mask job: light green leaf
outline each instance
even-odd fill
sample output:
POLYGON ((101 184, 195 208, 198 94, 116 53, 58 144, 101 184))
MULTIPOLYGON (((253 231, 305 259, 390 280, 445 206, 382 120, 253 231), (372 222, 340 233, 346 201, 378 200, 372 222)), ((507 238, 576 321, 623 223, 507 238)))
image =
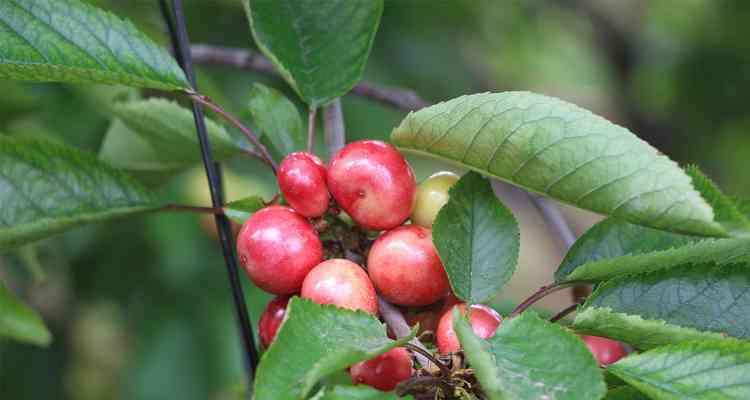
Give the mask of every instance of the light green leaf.
POLYGON ((433 225, 433 241, 447 272, 454 294, 467 302, 478 303, 492 299, 511 277, 516 269, 520 242, 519 229, 516 219, 513 215, 494 194, 489 180, 474 172, 470 172, 465 175, 451 188, 449 201, 440 211, 433 225))
POLYGON ((10 291, 0 281, 0 338, 8 338, 14 340, 33 344, 41 346, 47 346, 51 340, 51 335, 42 320, 36 312, 16 299, 10 291))
POLYGON ((262 197, 258 196, 252 196, 227 203, 224 207, 224 212, 227 217, 238 223, 242 224, 255 212, 265 207, 266 205, 262 197))
POLYGON ((414 399, 410 396, 400 397, 391 392, 384 392, 365 386, 335 386, 331 388, 324 388, 310 400, 386 400, 409 399, 414 399))
POLYGON ((713 181, 702 173, 697 166, 692 165, 687 167, 685 171, 692 179, 693 184, 703 197, 713 208, 716 220, 729 231, 738 236, 747 236, 750 226, 750 222, 746 216, 740 211, 738 206, 730 198, 723 194, 713 181))
POLYGON ((263 85, 256 83, 250 91, 249 108, 253 121, 260 131, 272 144, 275 149, 283 156, 292 152, 305 150, 306 146, 306 134, 298 109, 288 98, 276 90, 263 85))
POLYGON ((383 0, 243 0, 254 38, 259 48, 273 63, 284 78, 297 92, 303 100, 315 108, 328 102, 347 93, 361 77, 373 42, 383 9, 383 0))
POLYGON ((493 337, 488 340, 482 340, 474 334, 466 319, 454 310, 453 318, 455 330, 464 349, 465 354, 474 370, 483 390, 492 400, 509 399, 520 400, 533 399, 581 400, 602 398, 607 390, 602 373, 593 357, 581 339, 561 326, 544 321, 531 310, 509 320, 505 320, 493 337))
POLYGON ((750 343, 723 341, 697 341, 661 347, 639 354, 634 354, 609 366, 608 370, 640 390, 650 398, 660 400, 713 400, 746 399, 750 398, 750 343))
POLYGON ((578 207, 613 216, 638 224, 683 233, 725 236, 727 231, 714 219, 713 210, 693 186, 690 177, 673 162, 627 130, 572 104, 551 97, 525 92, 505 92, 463 96, 409 114, 392 133, 391 140, 403 150, 440 158, 578 207))
POLYGON ((412 339, 415 333, 396 341, 388 339, 384 325, 371 315, 360 311, 356 312, 328 305, 319 305, 308 300, 293 297, 289 304, 286 319, 268 351, 263 355, 256 375, 254 399, 296 400, 306 397, 320 379, 355 363, 372 358, 393 348, 402 345, 412 339))
POLYGON ((0 79, 10 79, 27 81, 120 84, 130 86, 169 90, 186 89, 190 87, 182 70, 168 53, 136 29, 130 22, 78 0, 3 0, 0 5, 0 79))
POLYGON ((149 211, 158 207, 152 195, 126 175, 99 161, 93 156, 68 147, 46 141, 14 138, 0 138, 0 238, 0 250, 16 247, 83 224, 105 221, 124 216, 149 211))

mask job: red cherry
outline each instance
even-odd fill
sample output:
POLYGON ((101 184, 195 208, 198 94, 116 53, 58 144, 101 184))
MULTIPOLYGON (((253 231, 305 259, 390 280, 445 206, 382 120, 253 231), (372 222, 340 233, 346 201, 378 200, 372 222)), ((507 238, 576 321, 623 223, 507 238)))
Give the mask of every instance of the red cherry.
POLYGON ((398 383, 410 378, 412 374, 412 360, 408 352, 403 347, 396 347, 383 354, 372 359, 354 365, 349 369, 353 384, 358 384, 362 383, 383 391, 389 391, 394 390, 398 383))
POLYGON ((373 244, 368 255, 368 272, 378 292, 389 301, 395 304, 406 306, 422 306, 434 303, 449 292, 449 282, 444 268, 433 244, 430 229, 414 225, 406 225, 391 230, 381 235, 373 244))
POLYGON ((260 318, 259 325, 259 334, 263 348, 268 348, 274 339, 283 321, 286 314, 286 310, 290 297, 288 296, 278 296, 269 302, 260 318))
POLYGON ((310 299, 319 304, 332 304, 337 306, 354 310, 362 310, 377 316, 378 311, 377 300, 375 290, 365 271, 358 265, 346 259, 331 259, 318 264, 306 277, 302 286, 301 297, 310 299))
POLYGON ((280 190, 293 209, 304 216, 310 218, 322 216, 328 208, 329 202, 329 195, 326 183, 326 170, 322 161, 313 154, 306 152, 294 152, 286 156, 281 163, 278 170, 278 182, 280 190))
POLYGON ((582 336, 583 340, 597 361, 602 366, 606 366, 615 362, 622 358, 627 354, 621 343, 617 341, 602 337, 594 336, 582 336))
POLYGON ((374 230, 392 229, 401 224, 409 217, 414 206, 416 189, 415 177, 408 163, 395 147, 380 141, 357 141, 346 146, 331 158, 327 174, 328 187, 337 203, 362 227, 374 230))
MULTIPOLYGON (((470 324, 474 333, 482 339, 486 339, 494 335, 495 332, 502 321, 502 317, 493 309, 483 305, 471 305, 470 324)), ((439 322, 437 332, 437 343, 438 349, 441 354, 445 354, 460 351, 460 344, 456 334, 453 329, 452 308, 444 313, 439 322)), ((462 314, 466 314, 466 308, 465 303, 454 307, 459 307, 462 314)))
POLYGON ((298 292, 307 273, 322 260, 323 254, 322 244, 317 233, 311 224, 303 217, 290 208, 281 206, 269 206, 255 213, 244 224, 237 238, 237 251, 241 262, 251 280, 259 287, 268 292, 276 294, 290 294, 298 292))

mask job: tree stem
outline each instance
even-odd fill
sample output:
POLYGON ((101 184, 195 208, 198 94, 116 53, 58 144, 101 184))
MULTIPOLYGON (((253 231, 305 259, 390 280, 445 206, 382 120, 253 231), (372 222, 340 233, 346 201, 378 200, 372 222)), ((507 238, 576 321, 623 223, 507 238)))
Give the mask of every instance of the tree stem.
POLYGON ((509 319, 517 316, 530 307, 535 303, 548 295, 563 289, 570 287, 592 284, 591 282, 585 281, 571 281, 561 283, 542 286, 538 291, 534 293, 516 307, 508 316, 509 319))
POLYGON ((345 127, 340 99, 338 97, 329 105, 324 108, 324 124, 325 142, 331 156, 345 146, 345 127))
POLYGON ((434 355, 422 347, 414 345, 408 342, 404 347, 409 349, 416 353, 420 354, 426 358, 440 369, 444 376, 450 376, 451 372, 449 368, 443 363, 434 357, 434 355))
POLYGON ((568 315, 575 311, 581 304, 581 302, 577 302, 577 303, 572 304, 561 311, 552 317, 550 318, 550 322, 556 322, 564 318, 568 315))
POLYGON ((313 151, 315 141, 316 125, 317 107, 311 106, 308 113, 308 127, 307 148, 307 152, 312 153, 313 151))

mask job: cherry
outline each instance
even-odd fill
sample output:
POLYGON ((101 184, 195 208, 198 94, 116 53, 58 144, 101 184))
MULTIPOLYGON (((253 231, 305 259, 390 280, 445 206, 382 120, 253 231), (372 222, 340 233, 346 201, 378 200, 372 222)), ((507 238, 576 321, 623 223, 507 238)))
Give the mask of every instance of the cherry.
MULTIPOLYGON (((502 322, 502 318, 496 311, 489 307, 482 305, 471 305, 470 324, 474 333, 482 339, 486 339, 494 335, 495 331, 502 322)), ((444 313, 439 322, 437 330, 437 343, 438 349, 441 354, 445 354, 458 351, 460 348, 460 344, 456 334, 453 329, 452 308, 444 313)), ((466 304, 461 304, 453 307, 458 307, 462 314, 466 314, 466 304)))
POLYGON ((620 342, 607 338, 595 336, 582 336, 583 341, 585 342, 590 351, 601 366, 606 366, 615 362, 627 355, 625 350, 620 342))
POLYGON ((354 310, 361 310, 377 316, 378 309, 375 289, 364 270, 356 264, 346 259, 331 259, 321 263, 310 271, 302 286, 301 297, 310 299, 319 304, 332 304, 337 306, 354 310))
POLYGON ((290 294, 298 292, 308 272, 322 260, 323 250, 319 236, 311 224, 302 216, 290 208, 281 206, 269 206, 255 213, 244 223, 237 240, 237 251, 241 262, 251 280, 262 289, 273 294, 290 294))
POLYGON ((329 202, 329 195, 326 183, 326 170, 322 161, 313 154, 306 152, 294 152, 286 156, 282 161, 278 170, 278 182, 280 190, 292 208, 304 216, 310 218, 322 216, 328 208, 329 202))
POLYGON ((405 225, 384 233, 373 243, 368 256, 368 269, 370 277, 379 293, 389 301, 397 305, 410 306, 424 306, 435 302, 448 293, 449 289, 449 283, 443 266, 432 242, 430 229, 414 225, 405 225))
POLYGON ((412 359, 404 347, 396 347, 383 354, 376 357, 370 360, 358 363, 354 365, 349 369, 353 384, 358 384, 363 383, 377 389, 384 391, 389 391, 394 390, 397 384, 411 377, 413 369, 412 364, 412 359))
POLYGON ((366 229, 379 230, 391 229, 403 223, 411 213, 414 205, 416 186, 414 175, 410 166, 396 148, 383 142, 367 140, 350 143, 334 155, 329 164, 327 175, 327 183, 332 195, 341 208, 349 214, 353 220, 366 229))
POLYGON ((288 296, 277 296, 269 302, 261 316, 259 323, 259 334, 261 342, 264 348, 268 348, 274 339, 285 317, 287 307, 290 297, 288 296))
POLYGON ((429 177, 418 186, 415 205, 414 209, 411 215, 411 219, 414 224, 430 228, 432 225, 440 209, 448 202, 449 196, 449 189, 459 180, 459 176, 451 172, 445 171, 436 173, 429 177))

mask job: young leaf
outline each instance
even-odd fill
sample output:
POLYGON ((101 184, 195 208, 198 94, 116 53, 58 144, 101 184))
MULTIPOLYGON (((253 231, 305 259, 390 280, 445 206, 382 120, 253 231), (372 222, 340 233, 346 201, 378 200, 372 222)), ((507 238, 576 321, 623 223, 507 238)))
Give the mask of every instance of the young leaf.
POLYGON ((361 77, 373 42, 383 9, 383 0, 329 0, 325 1, 311 0, 243 0, 255 42, 261 50, 274 64, 283 77, 297 92, 304 101, 314 107, 318 107, 348 92, 361 77))
POLYGON ((608 390, 605 400, 649 400, 649 398, 644 395, 636 389, 632 387, 628 386, 623 386, 608 390))
POLYGON ((414 399, 410 396, 400 397, 393 393, 383 392, 367 386, 335 386, 331 388, 324 388, 314 396, 310 400, 383 400, 414 399))
POLYGON ((474 172, 470 172, 465 175, 451 188, 449 201, 439 212, 433 226, 433 240, 447 273, 455 295, 464 300, 473 303, 483 302, 493 298, 511 277, 516 268, 519 249, 520 236, 517 221, 513 215, 494 194, 489 180, 474 172))
POLYGON ((698 400, 729 399, 750 399, 750 344, 746 342, 716 341, 696 341, 661 347, 639 354, 629 356, 608 367, 609 371, 617 375, 652 399, 662 400, 693 399, 698 400))
POLYGON ((129 22, 78 0, 3 0, 0 6, 0 78, 26 81, 121 84, 130 86, 169 90, 186 89, 190 87, 183 72, 170 55, 140 32, 129 22))
POLYGON ((604 214, 616 216, 634 223, 677 232, 705 235, 726 236, 726 231, 715 219, 710 206, 693 187, 691 180, 676 164, 627 130, 572 104, 554 98, 526 92, 488 93, 464 96, 411 113, 392 133, 391 141, 404 150, 438 157, 570 204, 604 214))
POLYGON ((257 372, 254 389, 254 399, 269 399, 288 400, 305 398, 321 378, 355 363, 372 358, 393 348, 402 345, 412 339, 415 333, 397 341, 388 339, 384 325, 374 317, 363 312, 356 312, 328 305, 319 305, 310 301, 294 297, 289 304, 286 319, 269 349, 263 356, 257 372))
POLYGON ((16 299, 10 291, 0 281, 0 338, 8 338, 14 340, 33 344, 41 346, 47 346, 51 340, 51 335, 42 320, 36 312, 16 299))
POLYGON ((746 234, 750 228, 750 222, 747 217, 743 214, 732 200, 721 192, 719 188, 706 176, 701 172, 697 166, 688 166, 685 171, 690 176, 695 187, 712 207, 715 215, 715 220, 722 224, 728 230, 738 235, 746 234))
POLYGON ((304 150, 306 146, 306 134, 298 108, 286 97, 274 89, 255 83, 250 93, 249 108, 253 121, 263 135, 271 142, 273 146, 282 156, 292 152, 304 150))
POLYGON ((129 177, 101 162, 92 156, 74 149, 47 141, 9 138, 0 138, 0 215, 0 250, 16 247, 86 223, 100 222, 127 215, 149 211, 158 207, 153 197, 129 177))
POLYGON ((227 203, 224 207, 224 212, 226 216, 238 223, 242 224, 255 212, 265 207, 265 203, 262 197, 258 196, 252 196, 227 203))
POLYGON ((474 370, 483 390, 492 400, 501 399, 535 400, 545 398, 563 400, 575 400, 598 399, 604 396, 606 389, 602 374, 594 358, 580 338, 558 325, 543 320, 530 310, 510 320, 505 320, 493 337, 485 341, 475 335, 465 318, 461 317, 457 310, 454 310, 453 318, 455 330, 464 349, 465 354, 474 370))

